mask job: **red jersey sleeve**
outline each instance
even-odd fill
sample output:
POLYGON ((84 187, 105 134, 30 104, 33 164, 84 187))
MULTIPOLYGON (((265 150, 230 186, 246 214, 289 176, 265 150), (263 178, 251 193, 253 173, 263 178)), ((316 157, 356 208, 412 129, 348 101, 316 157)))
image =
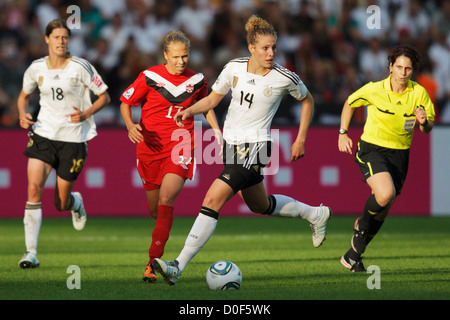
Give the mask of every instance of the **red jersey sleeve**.
POLYGON ((146 82, 146 78, 143 72, 141 72, 138 77, 134 82, 134 83, 129 86, 120 97, 120 101, 121 101, 131 106, 136 107, 141 103, 145 103, 147 94, 148 94, 149 88, 146 82))

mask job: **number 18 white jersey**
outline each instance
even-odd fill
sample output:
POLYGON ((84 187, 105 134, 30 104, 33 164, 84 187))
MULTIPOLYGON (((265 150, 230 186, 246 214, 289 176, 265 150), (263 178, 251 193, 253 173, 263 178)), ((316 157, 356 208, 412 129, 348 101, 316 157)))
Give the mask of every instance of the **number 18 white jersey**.
POLYGON ((307 89, 299 77, 299 76, 276 63, 270 72, 263 76, 247 72, 248 67, 249 57, 232 59, 223 69, 212 88, 216 93, 225 95, 231 88, 232 92, 232 98, 224 124, 223 135, 225 141, 230 144, 240 144, 246 142, 251 143, 263 141, 272 141, 270 130, 271 123, 284 95, 289 94, 297 100, 303 100, 307 93, 307 89))
POLYGON ((51 140, 70 142, 84 142, 89 140, 97 135, 94 117, 91 117, 80 123, 69 123, 70 119, 67 115, 75 112, 73 105, 83 111, 92 105, 90 95, 90 91, 97 95, 104 93, 108 88, 92 65, 86 60, 73 56, 64 69, 49 69, 46 62, 47 57, 35 60, 28 68, 24 74, 23 85, 23 91, 27 94, 31 94, 38 86, 40 93, 40 110, 36 121, 32 128, 35 133, 51 140))

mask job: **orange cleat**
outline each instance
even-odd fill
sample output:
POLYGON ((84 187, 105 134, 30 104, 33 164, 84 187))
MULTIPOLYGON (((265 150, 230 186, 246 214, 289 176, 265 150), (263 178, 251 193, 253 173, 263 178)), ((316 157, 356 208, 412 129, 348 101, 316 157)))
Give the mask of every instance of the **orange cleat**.
POLYGON ((152 283, 156 281, 157 280, 157 276, 156 275, 152 264, 150 262, 146 267, 144 272, 143 275, 143 281, 147 281, 150 283, 152 283))

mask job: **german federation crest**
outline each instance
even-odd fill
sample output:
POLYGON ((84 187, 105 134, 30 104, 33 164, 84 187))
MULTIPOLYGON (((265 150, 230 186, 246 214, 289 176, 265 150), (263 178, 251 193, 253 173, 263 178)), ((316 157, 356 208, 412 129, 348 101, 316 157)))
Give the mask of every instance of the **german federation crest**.
POLYGON ((272 88, 268 86, 264 89, 263 94, 265 95, 263 96, 270 97, 272 94, 272 88))

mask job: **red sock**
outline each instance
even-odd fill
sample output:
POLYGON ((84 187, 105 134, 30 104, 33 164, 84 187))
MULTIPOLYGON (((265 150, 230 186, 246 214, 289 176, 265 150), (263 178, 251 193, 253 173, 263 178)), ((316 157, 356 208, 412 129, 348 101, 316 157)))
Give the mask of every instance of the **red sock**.
POLYGON ((154 258, 161 258, 164 252, 165 245, 168 240, 173 221, 173 206, 163 205, 158 205, 158 215, 152 235, 152 242, 149 251, 150 263, 152 263, 154 258))

